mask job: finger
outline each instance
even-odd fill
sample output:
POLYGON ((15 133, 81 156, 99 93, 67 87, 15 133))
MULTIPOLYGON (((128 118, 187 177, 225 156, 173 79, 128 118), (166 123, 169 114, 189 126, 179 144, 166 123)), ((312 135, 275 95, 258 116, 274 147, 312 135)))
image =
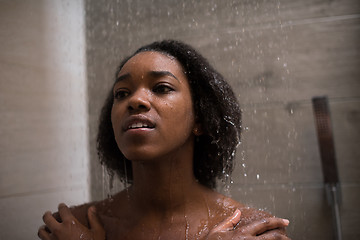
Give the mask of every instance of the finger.
POLYGON ((283 233, 282 233, 278 230, 274 230, 270 231, 266 231, 268 232, 262 234, 257 237, 260 237, 261 239, 272 240, 290 240, 290 238, 289 238, 283 233))
POLYGON ((52 233, 54 229, 58 227, 60 223, 58 223, 54 217, 52 215, 50 211, 47 211, 43 216, 43 220, 46 225, 50 230, 52 233))
POLYGON ((54 214, 53 212, 53 217, 59 222, 60 222, 61 224, 62 220, 60 216, 59 212, 55 212, 54 214))
POLYGON ((43 240, 51 240, 50 233, 47 232, 45 228, 45 226, 41 226, 38 231, 38 237, 43 240))
POLYGON ((246 233, 253 235, 258 235, 263 233, 269 230, 277 229, 278 228, 285 227, 289 225, 289 220, 285 219, 277 218, 267 218, 262 220, 251 223, 239 229, 241 232, 246 233))
POLYGON ((236 209, 232 216, 229 217, 222 222, 211 231, 214 232, 219 232, 230 231, 234 229, 236 227, 240 220, 241 215, 241 211, 238 209, 236 209))
POLYGON ((97 209, 93 206, 91 206, 88 210, 88 218, 90 226, 91 229, 94 234, 95 239, 105 239, 105 231, 102 225, 100 220, 97 215, 96 210, 97 209))
POLYGON ((103 227, 97 215, 96 210, 94 206, 92 206, 88 208, 88 218, 91 229, 97 230, 98 229, 103 229, 103 227))
POLYGON ((74 218, 70 210, 66 204, 62 203, 60 203, 58 207, 60 218, 61 216, 62 221, 69 220, 73 218, 74 218))
POLYGON ((40 229, 44 229, 47 233, 51 233, 50 229, 45 225, 41 225, 43 226, 39 227, 39 231, 40 229))

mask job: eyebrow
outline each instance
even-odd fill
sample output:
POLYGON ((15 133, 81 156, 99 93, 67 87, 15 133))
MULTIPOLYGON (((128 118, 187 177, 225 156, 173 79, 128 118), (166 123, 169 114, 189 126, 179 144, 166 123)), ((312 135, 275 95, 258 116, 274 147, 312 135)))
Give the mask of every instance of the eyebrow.
MULTIPOLYGON (((152 77, 156 77, 169 76, 179 81, 179 80, 175 75, 168 71, 149 71, 148 75, 149 74, 152 77)), ((132 77, 131 76, 130 73, 126 73, 126 74, 120 76, 116 78, 114 85, 119 82, 120 82, 132 77)))
POLYGON ((174 75, 170 72, 168 71, 150 71, 150 73, 149 74, 154 77, 169 76, 177 80, 178 81, 180 80, 174 75))
POLYGON ((131 77, 130 73, 129 73, 122 75, 116 78, 114 85, 119 82, 129 78, 131 77))

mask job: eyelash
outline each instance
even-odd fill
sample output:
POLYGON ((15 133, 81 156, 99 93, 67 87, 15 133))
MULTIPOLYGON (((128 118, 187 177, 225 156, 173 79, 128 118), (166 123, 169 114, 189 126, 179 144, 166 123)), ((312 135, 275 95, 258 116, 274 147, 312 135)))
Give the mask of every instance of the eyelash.
MULTIPOLYGON (((173 91, 175 91, 173 88, 167 85, 163 84, 158 84, 151 90, 155 93, 160 94, 167 94, 173 91)), ((130 92, 126 90, 121 89, 114 91, 114 99, 116 99, 120 100, 125 98, 130 95, 130 92)))
POLYGON ((114 99, 122 99, 128 96, 129 94, 129 92, 125 90, 119 89, 120 90, 116 90, 114 94, 114 99))
POLYGON ((164 94, 171 92, 175 90, 171 87, 167 85, 163 84, 159 84, 157 85, 153 88, 153 92, 158 93, 166 93, 164 94))

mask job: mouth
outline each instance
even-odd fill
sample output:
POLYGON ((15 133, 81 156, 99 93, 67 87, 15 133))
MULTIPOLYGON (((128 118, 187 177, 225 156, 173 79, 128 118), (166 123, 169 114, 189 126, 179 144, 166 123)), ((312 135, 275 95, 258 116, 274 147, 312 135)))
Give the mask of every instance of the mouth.
POLYGON ((126 131, 136 129, 153 129, 155 128, 155 124, 149 118, 142 115, 136 115, 138 116, 133 116, 129 118, 126 120, 124 125, 123 126, 123 130, 126 131))
POLYGON ((133 123, 127 127, 127 130, 132 129, 144 128, 148 128, 151 129, 155 127, 153 126, 152 126, 147 123, 139 122, 135 122, 137 123, 133 123))

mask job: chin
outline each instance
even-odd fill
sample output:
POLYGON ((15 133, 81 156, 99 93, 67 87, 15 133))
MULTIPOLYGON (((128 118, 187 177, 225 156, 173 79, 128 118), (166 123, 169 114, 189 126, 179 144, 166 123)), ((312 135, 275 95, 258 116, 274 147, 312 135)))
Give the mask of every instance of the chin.
POLYGON ((132 162, 149 162, 153 161, 159 157, 155 154, 151 152, 147 151, 128 151, 125 153, 123 153, 126 158, 132 162))

